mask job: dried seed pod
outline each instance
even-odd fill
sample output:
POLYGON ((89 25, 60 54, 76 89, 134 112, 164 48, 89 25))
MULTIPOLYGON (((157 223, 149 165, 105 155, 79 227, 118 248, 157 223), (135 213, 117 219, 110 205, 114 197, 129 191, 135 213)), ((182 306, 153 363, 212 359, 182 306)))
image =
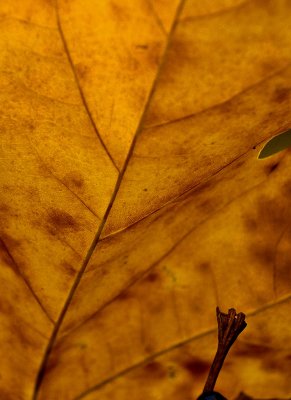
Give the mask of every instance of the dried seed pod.
POLYGON ((217 306, 216 308, 217 319, 218 325, 218 347, 205 384, 203 392, 199 397, 198 400, 227 400, 219 393, 214 391, 214 387, 220 371, 226 356, 229 350, 239 335, 245 328, 247 325, 245 321, 245 313, 239 313, 237 314, 234 308, 229 309, 227 314, 221 312, 217 306))

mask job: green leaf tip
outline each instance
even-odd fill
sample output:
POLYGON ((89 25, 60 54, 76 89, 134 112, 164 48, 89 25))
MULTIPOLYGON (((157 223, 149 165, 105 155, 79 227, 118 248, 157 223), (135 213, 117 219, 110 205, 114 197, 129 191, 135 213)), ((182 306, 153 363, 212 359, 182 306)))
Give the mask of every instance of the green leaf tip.
POLYGON ((268 141, 260 152, 258 158, 259 159, 263 159, 281 151, 287 148, 291 147, 291 129, 288 130, 275 136, 268 141))

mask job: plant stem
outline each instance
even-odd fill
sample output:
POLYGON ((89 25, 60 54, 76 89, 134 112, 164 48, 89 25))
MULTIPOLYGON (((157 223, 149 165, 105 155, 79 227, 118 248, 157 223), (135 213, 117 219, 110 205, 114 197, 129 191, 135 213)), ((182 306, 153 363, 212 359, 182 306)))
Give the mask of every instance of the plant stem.
POLYGON ((206 383, 204 387, 203 393, 209 393, 213 391, 215 384, 224 361, 228 352, 240 333, 244 330, 247 325, 245 321, 245 314, 242 313, 236 314, 236 310, 232 308, 228 310, 228 314, 225 314, 220 311, 218 306, 216 310, 218 325, 218 347, 212 364, 209 373, 206 383))

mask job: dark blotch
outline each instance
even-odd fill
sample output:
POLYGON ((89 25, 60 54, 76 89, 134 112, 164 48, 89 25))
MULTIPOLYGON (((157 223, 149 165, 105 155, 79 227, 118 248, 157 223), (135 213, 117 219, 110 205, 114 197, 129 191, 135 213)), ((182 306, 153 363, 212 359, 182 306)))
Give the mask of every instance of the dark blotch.
POLYGON ((162 379, 166 377, 167 377, 167 372, 165 368, 159 363, 154 361, 155 362, 151 362, 148 364, 143 368, 143 372, 147 375, 147 378, 158 379, 162 379))
POLYGON ((76 188, 82 188, 84 185, 84 180, 81 174, 75 171, 73 172, 71 172, 65 175, 64 179, 64 183, 70 187, 71 186, 75 187, 76 188))
POLYGON ((257 203, 258 207, 258 214, 257 218, 262 230, 262 226, 271 225, 273 229, 281 229, 284 224, 286 219, 286 215, 278 199, 270 199, 262 197, 257 203))
POLYGON ((199 270, 202 271, 208 271, 210 267, 210 263, 206 261, 201 263, 198 265, 199 270))
POLYGON ((159 275, 157 273, 151 272, 153 273, 148 274, 145 279, 146 281, 151 282, 155 282, 159 279, 159 275))
POLYGON ((10 400, 15 400, 15 394, 16 393, 12 394, 2 388, 0 390, 0 397, 1 399, 10 400))
POLYGON ((109 271, 107 267, 105 266, 106 267, 102 266, 99 266, 98 271, 100 275, 100 276, 104 277, 108 275, 109 275, 109 271))
POLYGON ((64 269, 65 273, 70 276, 73 277, 75 276, 77 272, 76 271, 70 264, 65 261, 63 262, 61 263, 63 264, 61 264, 64 269))
POLYGON ((289 99, 291 90, 289 89, 291 88, 277 88, 273 96, 273 100, 277 103, 282 103, 289 99))
POLYGON ((120 2, 116 1, 115 2, 111 1, 110 4, 113 19, 119 21, 120 24, 127 23, 130 19, 130 15, 129 15, 127 10, 120 2))
POLYGON ((270 166, 267 166, 266 169, 266 174, 268 175, 275 171, 278 167, 279 166, 279 162, 275 163, 270 166))
POLYGON ((194 195, 196 196, 201 193, 202 193, 210 189, 212 185, 213 184, 209 181, 203 183, 198 185, 192 192, 191 190, 191 195, 195 194, 194 195))
POLYGON ((207 198, 200 203, 198 203, 198 207, 205 211, 207 213, 209 213, 212 209, 213 211, 213 204, 212 199, 207 198))
POLYGON ((76 68, 77 76, 78 74, 79 79, 86 79, 86 78, 88 74, 89 70, 88 66, 87 66, 82 63, 78 63, 75 68, 76 68))
POLYGON ((283 367, 282 369, 283 365, 282 360, 279 361, 274 359, 273 357, 271 357, 264 359, 264 361, 262 363, 264 367, 266 370, 277 371, 280 369, 282 371, 283 367))
POLYGON ((9 214, 7 215, 11 214, 12 210, 12 208, 6 204, 0 204, 0 213, 3 214, 9 214))
POLYGON ((58 354, 57 354, 52 357, 50 357, 48 364, 45 370, 45 371, 43 371, 43 373, 46 372, 44 373, 48 374, 56 368, 59 363, 58 354))
POLYGON ((257 245, 253 247, 253 251, 254 257, 264 265, 264 266, 269 265, 269 263, 273 262, 274 253, 274 249, 269 247, 265 247, 257 245))
POLYGON ((261 358, 267 354, 269 354, 273 351, 270 347, 263 345, 259 344, 245 343, 241 343, 239 344, 241 345, 236 347, 236 355, 244 357, 249 357, 256 358, 260 359, 261 358))
POLYGON ((48 214, 47 221, 50 225, 52 225, 58 229, 62 230, 67 229, 73 230, 77 230, 80 228, 75 220, 70 214, 65 211, 60 210, 56 209, 52 209, 48 214))
POLYGON ((208 370, 209 372, 210 365, 209 363, 203 360, 196 358, 192 358, 184 363, 183 366, 186 370, 190 372, 193 376, 202 375, 204 375, 208 370))
POLYGON ((84 180, 81 178, 76 178, 78 177, 74 178, 74 176, 71 180, 72 185, 76 187, 80 188, 84 186, 84 180))
POLYGON ((290 197, 291 195, 291 181, 286 181, 282 186, 282 191, 283 195, 287 196, 285 197, 290 197))
POLYGON ((29 122, 27 125, 27 126, 30 131, 34 131, 36 127, 32 122, 29 122))
POLYGON ((148 45, 143 44, 139 44, 135 46, 137 47, 136 48, 144 49, 148 49, 148 45))
POLYGON ((257 222, 256 220, 252 218, 246 217, 244 221, 244 224, 247 230, 249 230, 250 232, 254 232, 253 231, 257 230, 258 226, 257 222))
POLYGON ((238 169, 242 167, 243 165, 244 167, 245 161, 243 160, 239 160, 235 163, 234 168, 238 169))
POLYGON ((125 292, 120 293, 117 297, 116 300, 121 301, 125 301, 131 298, 131 294, 130 293, 125 291, 125 292))
POLYGON ((174 366, 169 366, 168 369, 168 377, 172 379, 176 377, 177 373, 176 374, 176 370, 174 366))

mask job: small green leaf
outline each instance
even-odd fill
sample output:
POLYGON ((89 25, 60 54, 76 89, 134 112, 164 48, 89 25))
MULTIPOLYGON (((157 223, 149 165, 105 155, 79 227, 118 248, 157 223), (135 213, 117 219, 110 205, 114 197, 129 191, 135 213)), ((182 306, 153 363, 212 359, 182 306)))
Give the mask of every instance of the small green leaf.
POLYGON ((261 159, 268 157, 291 146, 291 129, 289 130, 278 135, 277 135, 268 141, 259 154, 258 158, 261 159))

